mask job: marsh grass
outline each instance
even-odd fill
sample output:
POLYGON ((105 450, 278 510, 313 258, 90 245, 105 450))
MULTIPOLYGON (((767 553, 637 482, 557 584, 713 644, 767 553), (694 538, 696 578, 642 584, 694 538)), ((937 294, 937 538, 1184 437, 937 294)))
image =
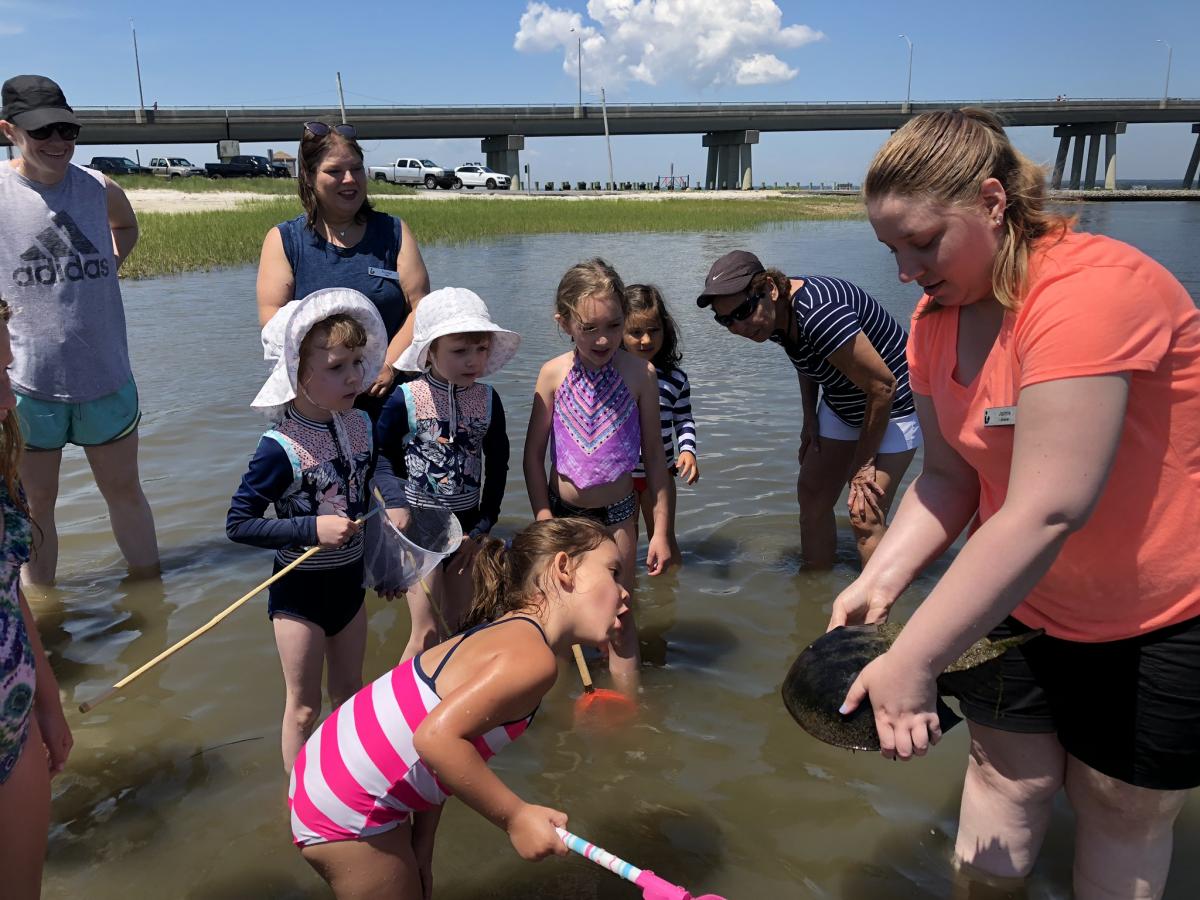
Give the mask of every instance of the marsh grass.
MULTIPOLYGON (((200 176, 182 177, 172 179, 151 175, 131 175, 127 176, 111 176, 124 190, 164 189, 189 193, 201 193, 239 191, 251 193, 291 196, 297 196, 296 180, 289 178, 230 178, 212 179, 200 176)), ((395 195, 410 195, 416 193, 416 189, 406 185, 394 185, 387 182, 373 182, 369 189, 370 194, 395 195)))
MULTIPOLYGON (((509 235, 567 233, 742 231, 795 221, 862 218, 863 210, 857 198, 827 197, 740 199, 592 200, 465 200, 427 201, 375 197, 376 208, 405 219, 422 245, 476 242, 509 235)), ((179 213, 140 213, 141 239, 122 270, 123 276, 135 278, 256 263, 264 236, 271 227, 300 213, 298 200, 249 201, 232 210, 179 213)))

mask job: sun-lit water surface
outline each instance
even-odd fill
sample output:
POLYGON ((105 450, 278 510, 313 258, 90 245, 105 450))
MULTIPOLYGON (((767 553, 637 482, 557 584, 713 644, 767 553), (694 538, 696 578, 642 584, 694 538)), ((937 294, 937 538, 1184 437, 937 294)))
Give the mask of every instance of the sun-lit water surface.
MULTIPOLYGON (((628 733, 605 740, 571 730, 571 706, 579 685, 567 667, 529 732, 494 763, 497 770, 525 799, 567 810, 573 831, 689 889, 734 898, 901 898, 951 895, 950 858, 966 744, 966 729, 956 729, 928 758, 905 765, 821 745, 795 727, 778 698, 779 683, 798 650, 824 629, 831 600, 854 577, 856 556, 848 538, 833 573, 799 575, 794 489, 800 411, 795 375, 777 346, 754 346, 726 335, 692 301, 713 258, 742 246, 792 274, 836 274, 857 282, 905 319, 918 295, 897 283, 890 258, 864 222, 803 223, 746 234, 536 236, 468 246, 423 248, 435 286, 462 285, 480 292, 499 321, 522 332, 525 341, 514 363, 492 380, 508 408, 513 455, 500 535, 528 521, 519 458, 534 376, 540 363, 567 345, 552 327, 552 289, 567 266, 592 254, 611 260, 627 280, 659 283, 681 324, 699 431, 702 480, 680 494, 678 525, 687 565, 680 573, 641 581, 638 614, 645 643, 644 716, 628 733)), ((262 597, 85 718, 73 709, 193 629, 269 574, 269 553, 231 544, 222 530, 227 503, 265 424, 248 406, 265 373, 256 327, 252 268, 125 284, 131 348, 144 406, 142 471, 156 516, 166 572, 161 583, 125 584, 102 504, 78 450, 65 455, 59 513, 63 549, 59 590, 33 602, 68 703, 76 742, 69 769, 54 784, 54 821, 44 890, 51 899, 326 897, 325 889, 290 846, 277 734, 284 691, 262 597)), ((639 891, 579 858, 526 864, 513 854, 505 835, 461 805, 452 802, 441 827, 435 869, 439 898, 634 898, 639 891)), ((1200 204, 1096 204, 1082 210, 1083 227, 1130 241, 1163 261, 1200 299, 1200 204)), ((1069 897, 1071 813, 1061 803, 1026 896, 1069 897)), ((368 595, 371 634, 364 674, 369 679, 393 665, 407 637, 407 611, 368 595)), ((1200 895, 1200 858, 1178 851, 1167 897, 1200 895)), ((1200 826, 1200 801, 1192 799, 1178 822, 1177 848, 1193 845, 1200 826)), ((936 571, 908 592, 901 617, 932 585, 936 571)))

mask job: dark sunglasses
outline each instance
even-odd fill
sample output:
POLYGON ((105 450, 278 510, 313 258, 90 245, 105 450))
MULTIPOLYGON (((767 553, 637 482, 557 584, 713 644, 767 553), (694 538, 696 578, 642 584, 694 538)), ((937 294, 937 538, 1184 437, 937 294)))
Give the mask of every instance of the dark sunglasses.
POLYGON ((714 312, 714 320, 723 327, 728 328, 735 322, 747 319, 753 312, 763 298, 763 294, 753 294, 727 314, 718 314, 714 312))
POLYGON ((63 140, 72 141, 78 137, 81 129, 79 125, 70 123, 61 122, 51 124, 35 129, 30 129, 27 133, 35 139, 41 141, 49 139, 55 131, 63 140))
POLYGON ((322 122, 314 121, 304 123, 305 130, 310 134, 317 137, 322 137, 328 135, 331 130, 346 138, 355 139, 357 134, 356 129, 353 125, 347 124, 339 124, 332 126, 322 122))

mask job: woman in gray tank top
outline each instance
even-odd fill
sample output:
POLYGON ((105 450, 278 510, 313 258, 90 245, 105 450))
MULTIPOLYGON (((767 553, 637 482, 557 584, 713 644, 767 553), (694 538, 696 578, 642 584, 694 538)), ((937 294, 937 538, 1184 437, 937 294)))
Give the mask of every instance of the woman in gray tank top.
POLYGON ((412 342, 411 314, 429 289, 429 279, 418 245, 404 221, 373 209, 367 197, 363 152, 354 138, 353 126, 306 122, 298 155, 298 189, 305 213, 270 230, 264 240, 258 273, 257 300, 261 327, 284 305, 320 289, 336 287, 357 289, 375 304, 384 321, 389 343, 381 371, 368 376, 369 387, 356 404, 375 418, 394 384, 395 372, 391 365, 412 342))
POLYGON ((113 532, 132 574, 157 575, 159 560, 153 516, 140 484, 138 468, 139 403, 129 361, 125 320, 117 272, 138 239, 137 221, 124 191, 103 174, 70 165, 80 125, 58 85, 43 76, 17 76, 4 82, 0 131, 20 152, 20 157, 0 167, 0 293, 21 312, 10 323, 14 360, 11 374, 25 449, 19 469, 31 515, 40 532, 22 575, 27 584, 52 584, 56 576, 58 544, 54 514, 63 446, 68 443, 82 446, 108 508, 113 532))

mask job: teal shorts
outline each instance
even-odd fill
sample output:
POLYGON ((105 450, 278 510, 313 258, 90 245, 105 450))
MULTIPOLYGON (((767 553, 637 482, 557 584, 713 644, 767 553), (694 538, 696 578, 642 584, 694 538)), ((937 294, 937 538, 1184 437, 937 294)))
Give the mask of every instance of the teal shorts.
POLYGON ((25 445, 28 450, 57 450, 69 443, 85 447, 109 444, 127 436, 135 431, 141 419, 138 394, 135 381, 131 378, 122 388, 111 394, 88 402, 78 403, 40 400, 16 392, 17 402, 16 408, 25 445))

